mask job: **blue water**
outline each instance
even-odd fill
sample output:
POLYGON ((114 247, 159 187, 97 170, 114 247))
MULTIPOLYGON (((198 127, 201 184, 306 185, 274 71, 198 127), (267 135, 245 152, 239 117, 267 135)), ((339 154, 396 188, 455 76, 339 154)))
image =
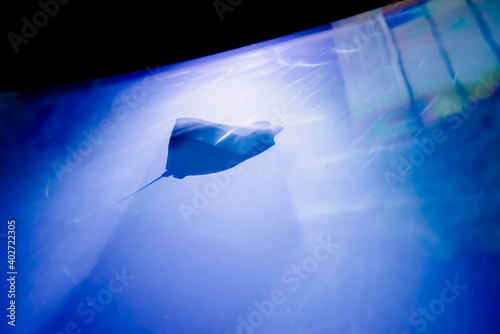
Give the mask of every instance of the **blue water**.
MULTIPOLYGON (((500 254, 500 2, 493 0, 440 0, 394 5, 297 34, 200 59, 124 75, 44 89, 0 94, 2 150, 1 248, 7 248, 7 219, 16 221, 16 320, 14 329, 3 314, 2 333, 394 333, 466 333, 489 334, 498 333, 500 254), (238 126, 266 120, 285 129, 275 137, 276 145, 230 170, 210 175, 162 179, 119 205, 113 204, 164 173, 170 134, 177 118, 192 117, 238 126)), ((1 309, 7 314, 9 285, 4 280, 1 309)))

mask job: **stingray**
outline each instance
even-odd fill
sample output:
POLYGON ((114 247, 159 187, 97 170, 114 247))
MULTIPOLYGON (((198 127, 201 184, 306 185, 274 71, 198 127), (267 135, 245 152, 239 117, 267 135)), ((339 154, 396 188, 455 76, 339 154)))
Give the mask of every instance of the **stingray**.
POLYGON ((275 144, 274 137, 283 130, 283 126, 273 126, 269 121, 261 121, 245 126, 234 126, 215 123, 195 118, 178 118, 176 122, 170 138, 165 172, 155 180, 119 201, 117 204, 125 200, 146 188, 162 178, 171 176, 178 179, 182 179, 187 176, 212 174, 232 168, 241 163, 264 152, 275 144))

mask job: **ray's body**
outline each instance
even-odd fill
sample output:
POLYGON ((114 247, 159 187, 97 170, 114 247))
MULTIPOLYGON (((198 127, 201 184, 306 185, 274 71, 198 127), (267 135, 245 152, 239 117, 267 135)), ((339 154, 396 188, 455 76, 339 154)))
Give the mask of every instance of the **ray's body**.
POLYGON ((275 145, 274 137, 284 129, 280 126, 274 126, 266 121, 257 122, 247 126, 233 126, 215 123, 195 118, 179 118, 176 122, 170 138, 166 167, 166 171, 158 178, 116 203, 120 203, 151 185, 162 178, 172 176, 180 180, 189 175, 203 175, 220 172, 231 168, 261 153, 275 145))

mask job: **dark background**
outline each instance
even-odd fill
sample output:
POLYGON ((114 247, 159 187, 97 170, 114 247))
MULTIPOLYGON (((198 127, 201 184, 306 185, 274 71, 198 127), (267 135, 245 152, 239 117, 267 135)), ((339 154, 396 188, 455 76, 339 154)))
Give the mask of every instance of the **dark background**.
MULTIPOLYGON (((317 26, 395 2, 387 0, 373 0, 368 3, 357 2, 313 0, 304 1, 276 0, 219 0, 223 4, 236 3, 232 11, 226 11, 222 22, 214 7, 214 0, 186 1, 150 1, 118 2, 86 0, 71 0, 65 4, 59 4, 58 12, 43 25, 43 17, 39 18, 41 23, 37 33, 20 46, 17 55, 7 36, 10 31, 22 37, 23 17, 33 24, 33 16, 42 9, 38 0, 24 1, 13 0, 2 2, 0 9, 1 42, 0 47, 0 91, 18 90, 72 82, 134 71, 195 58, 255 43, 317 26)), ((56 0, 41 0, 50 3, 56 0)))

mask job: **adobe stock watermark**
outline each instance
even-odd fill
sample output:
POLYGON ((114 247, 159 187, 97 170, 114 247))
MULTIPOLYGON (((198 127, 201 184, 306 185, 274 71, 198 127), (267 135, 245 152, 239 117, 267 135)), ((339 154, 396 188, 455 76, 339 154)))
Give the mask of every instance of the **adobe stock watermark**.
POLYGON ((55 17, 59 13, 60 5, 67 5, 71 0, 39 0, 38 4, 41 10, 34 13, 30 20, 25 16, 21 17, 22 25, 20 30, 20 34, 12 32, 7 33, 7 37, 16 55, 19 52, 19 47, 24 44, 28 44, 30 40, 36 37, 40 29, 46 26, 51 18, 55 17))
POLYGON ((290 108, 286 105, 284 106, 283 106, 272 109, 272 115, 270 121, 273 124, 278 124, 286 127, 287 126, 291 124, 294 119, 297 115, 296 113, 292 112, 290 108))
MULTIPOLYGON (((396 171, 385 170, 384 177, 391 190, 394 191, 397 185, 405 182, 407 178, 411 176, 419 166, 423 165, 427 158, 434 154, 438 145, 447 141, 448 137, 443 128, 438 127, 433 129, 427 137, 420 139, 416 138, 413 142, 417 145, 406 155, 398 155, 396 159, 398 163, 396 171)), ((458 130, 466 119, 470 117, 472 113, 478 110, 480 105, 480 101, 486 99, 494 93, 500 84, 498 80, 493 78, 493 74, 490 74, 487 78, 479 77, 479 81, 481 84, 476 87, 474 96, 468 96, 463 102, 463 104, 458 104, 451 108, 445 113, 449 116, 444 117, 444 122, 449 123, 452 130, 458 130), (460 112, 453 112, 460 109, 460 112)))
POLYGON ((150 92, 157 88, 163 78, 155 74, 158 74, 159 67, 152 68, 148 66, 146 69, 149 75, 145 76, 142 80, 120 94, 114 101, 111 108, 112 113, 110 117, 104 117, 97 126, 89 130, 85 129, 81 132, 84 138, 78 142, 76 147, 66 146, 67 155, 64 163, 57 161, 53 161, 51 165, 59 181, 62 182, 66 173, 71 173, 82 163, 83 159, 91 154, 95 148, 101 145, 106 135, 109 134, 115 130, 116 120, 123 121, 128 117, 131 111, 139 106, 141 102, 145 100, 150 92))
POLYGON ((246 140, 242 140, 237 148, 237 154, 243 158, 239 161, 230 161, 226 166, 226 170, 209 175, 213 181, 208 182, 204 185, 202 190, 197 188, 193 188, 194 195, 192 199, 192 205, 181 203, 177 206, 185 223, 189 225, 192 215, 199 215, 201 211, 208 207, 210 201, 216 198, 230 183, 232 177, 241 173, 241 169, 239 163, 244 161, 261 153, 274 144, 274 137, 268 130, 252 136, 246 140))
POLYGON ((212 4, 221 22, 225 21, 224 20, 224 16, 226 12, 231 12, 244 1, 242 0, 214 0, 212 4))
POLYGON ((254 300, 253 305, 255 310, 251 312, 244 318, 240 316, 237 319, 237 334, 252 334, 258 328, 264 324, 266 318, 270 318, 274 313, 277 306, 282 305, 286 300, 286 290, 293 292, 300 288, 302 282, 308 279, 318 268, 320 263, 328 260, 335 250, 339 248, 340 244, 332 242, 330 235, 325 240, 319 237, 317 239, 318 244, 315 248, 312 256, 309 256, 303 259, 300 264, 294 264, 282 274, 282 282, 286 285, 285 289, 276 288, 269 292, 269 299, 265 299, 261 301, 254 300))
POLYGON ((413 312, 408 319, 409 323, 412 327, 418 327, 416 329, 418 333, 424 332, 427 328, 429 322, 434 322, 440 314, 444 312, 447 304, 453 303, 462 293, 469 286, 459 284, 455 276, 453 283, 446 279, 443 281, 446 287, 442 289, 439 298, 432 299, 426 308, 420 307, 417 312, 413 312))
MULTIPOLYGON (((351 61, 351 56, 354 54, 363 52, 361 51, 370 44, 372 39, 380 34, 380 29, 377 27, 381 24, 376 20, 370 20, 364 24, 361 28, 357 26, 354 30, 354 36, 349 38, 349 41, 340 41, 339 46, 341 52, 346 59, 348 63, 351 61)), ((390 1, 385 9, 384 18, 401 9, 404 5, 404 1, 390 1)))
MULTIPOLYGON (((115 269, 111 270, 113 277, 108 282, 107 287, 98 291, 95 295, 87 297, 84 302, 81 302, 76 308, 76 314, 87 324, 91 323, 96 318, 96 312, 102 312, 105 306, 109 305, 113 300, 114 296, 121 293, 129 286, 129 282, 135 279, 135 276, 128 275, 123 267, 120 272, 116 271, 115 269)), ((76 320, 67 321, 63 328, 62 328, 54 334, 80 334, 82 331, 81 327, 76 320)), ((53 334, 54 333, 50 332, 49 334, 53 334)))
POLYGON ((221 191, 229 185, 231 178, 241 173, 241 166, 236 166, 232 167, 233 162, 228 165, 228 170, 213 174, 210 175, 213 181, 207 182, 203 187, 201 191, 199 188, 193 188, 193 196, 191 204, 181 203, 178 205, 178 209, 186 224, 190 224, 192 216, 198 216, 202 210, 208 207, 211 201, 219 195, 221 191))
MULTIPOLYGON (((237 161, 230 161, 227 165, 227 170, 210 175, 212 181, 207 182, 202 188, 192 188, 193 196, 190 204, 182 202, 178 205, 178 209, 185 223, 189 225, 193 216, 198 216, 203 210, 209 206, 210 202, 214 199, 229 185, 232 178, 242 172, 241 167, 237 161)), ((241 142, 237 149, 238 153, 243 156, 255 156, 274 144, 274 136, 268 132, 264 131, 247 140, 241 142)), ((270 124, 288 125, 296 115, 290 112, 284 108, 276 108, 272 110, 272 115, 270 119, 270 124)))

